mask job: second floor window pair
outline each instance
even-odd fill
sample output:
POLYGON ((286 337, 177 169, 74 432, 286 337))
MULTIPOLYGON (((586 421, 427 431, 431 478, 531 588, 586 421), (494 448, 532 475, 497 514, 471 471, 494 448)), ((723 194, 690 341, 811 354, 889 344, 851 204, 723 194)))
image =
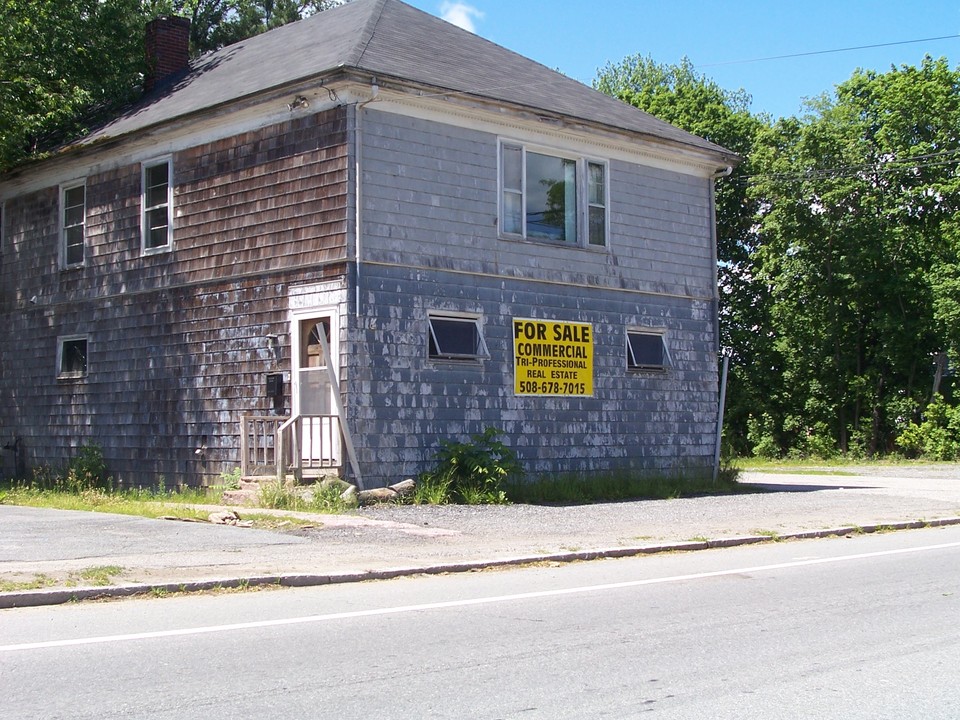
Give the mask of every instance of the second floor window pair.
MULTIPOLYGON (((142 169, 141 212, 141 249, 143 253, 163 251, 172 247, 172 162, 170 158, 143 164, 142 169)), ((80 267, 85 263, 86 245, 87 189, 85 182, 61 185, 60 204, 60 265, 66 269, 80 267)))
POLYGON ((519 144, 503 143, 501 147, 501 232, 505 235, 522 237, 529 240, 550 241, 582 246, 602 247, 607 244, 607 166, 602 162, 538 152, 519 144))

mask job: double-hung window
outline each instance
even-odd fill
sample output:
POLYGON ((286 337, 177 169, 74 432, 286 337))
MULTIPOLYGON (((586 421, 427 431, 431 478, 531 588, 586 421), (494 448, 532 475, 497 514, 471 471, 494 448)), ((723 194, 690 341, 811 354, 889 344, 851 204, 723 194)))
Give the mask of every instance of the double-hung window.
POLYGON ((61 268, 67 268, 82 266, 85 259, 85 225, 86 207, 85 184, 81 182, 62 186, 60 196, 60 229, 61 235, 60 252, 61 268))
POLYGON ((665 370, 669 364, 669 356, 666 346, 664 335, 661 333, 637 330, 628 330, 626 340, 626 360, 627 368, 631 370, 665 370))
POLYGON ((607 244, 608 206, 607 165, 599 161, 530 149, 520 144, 504 142, 500 146, 500 226, 502 235, 520 237, 530 240, 585 246, 602 247, 607 244))
POLYGON ((142 251, 146 253, 168 250, 172 247, 173 227, 172 160, 168 158, 143 164, 142 172, 142 251))
POLYGON ((429 320, 428 357, 434 360, 477 360, 489 356, 481 330, 479 318, 474 316, 463 316, 431 314, 429 320))

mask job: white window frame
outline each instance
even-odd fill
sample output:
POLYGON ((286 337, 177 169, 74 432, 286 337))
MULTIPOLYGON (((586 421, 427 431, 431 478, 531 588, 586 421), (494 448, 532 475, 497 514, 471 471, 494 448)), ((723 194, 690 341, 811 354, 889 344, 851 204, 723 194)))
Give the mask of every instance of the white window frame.
POLYGON ((438 311, 428 313, 427 357, 431 361, 439 361, 474 362, 489 358, 489 354, 483 333, 482 320, 481 315, 438 311), (438 334, 438 328, 434 326, 434 321, 460 323, 467 325, 472 324, 476 334, 474 353, 461 353, 445 350, 438 334), (431 346, 437 349, 436 353, 431 353, 431 346))
POLYGON ((141 174, 141 250, 144 255, 169 252, 173 246, 174 217, 173 206, 173 193, 174 181, 172 156, 167 156, 143 162, 141 174), (164 203, 156 203, 151 206, 147 206, 148 192, 147 179, 149 170, 163 165, 167 166, 166 219, 167 234, 165 243, 151 247, 148 243, 150 237, 149 224, 149 216, 151 212, 164 208, 164 203))
POLYGON ((666 371, 672 365, 665 330, 636 327, 626 329, 625 340, 625 359, 627 371, 634 372, 666 371), (658 338, 661 344, 662 362, 658 364, 638 363, 631 341, 631 336, 640 336, 658 338))
POLYGON ((584 242, 586 246, 593 248, 606 248, 609 243, 609 226, 610 222, 609 211, 610 200, 609 189, 609 163, 585 157, 585 185, 584 202, 586 207, 584 220, 585 230, 584 242), (603 193, 602 204, 593 202, 590 197, 590 171, 592 165, 601 168, 603 175, 602 189, 603 193), (590 213, 595 207, 603 210, 603 237, 601 243, 592 243, 590 235, 590 213))
POLYGON ((498 143, 498 226, 500 236, 505 239, 518 239, 563 247, 574 247, 605 250, 609 247, 610 235, 610 211, 609 162, 605 160, 514 140, 501 138, 498 143), (528 153, 576 162, 576 241, 559 241, 529 236, 527 225, 527 159, 528 153), (508 148, 520 150, 521 168, 521 188, 508 187, 505 175, 504 151, 508 148), (520 232, 505 231, 507 223, 505 195, 520 195, 520 232), (590 203, 590 166, 597 166, 603 170, 603 203, 590 203), (590 208, 603 208, 603 243, 590 243, 590 208))
POLYGON ((83 334, 77 335, 60 336, 57 340, 57 347, 56 366, 58 379, 77 379, 87 377, 89 370, 89 352, 90 344, 89 335, 83 334), (84 361, 82 370, 64 370, 64 353, 65 345, 81 341, 84 343, 84 361))
POLYGON ((86 214, 87 202, 86 183, 85 179, 60 185, 60 192, 59 228, 60 238, 60 269, 67 269, 81 267, 86 263, 86 214), (67 193, 78 188, 83 188, 83 199, 81 221, 67 226, 67 193), (74 262, 69 262, 68 231, 75 227, 80 227, 81 239, 81 260, 74 262))

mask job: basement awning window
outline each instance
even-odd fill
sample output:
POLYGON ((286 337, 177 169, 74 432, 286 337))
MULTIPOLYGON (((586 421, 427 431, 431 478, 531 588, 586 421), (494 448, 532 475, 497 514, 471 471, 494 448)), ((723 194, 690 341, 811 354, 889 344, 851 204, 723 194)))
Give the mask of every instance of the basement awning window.
POLYGON ((489 356, 481 330, 479 317, 470 317, 430 315, 429 323, 428 358, 433 359, 462 360, 477 360, 489 356))
POLYGON ((666 348, 665 339, 662 333, 645 332, 634 330, 627 330, 626 353, 627 368, 631 370, 663 370, 669 365, 669 356, 666 348))

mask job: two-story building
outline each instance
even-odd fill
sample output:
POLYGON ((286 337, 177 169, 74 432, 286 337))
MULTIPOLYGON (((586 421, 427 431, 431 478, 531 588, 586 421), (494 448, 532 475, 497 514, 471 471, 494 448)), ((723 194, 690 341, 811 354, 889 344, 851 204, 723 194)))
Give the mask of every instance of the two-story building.
POLYGON ((147 31, 155 70, 142 101, 114 121, 48 157, 0 177, 0 363, 0 440, 20 448, 27 466, 65 463, 82 443, 100 446, 112 475, 126 484, 204 483, 242 463, 248 472, 274 472, 278 452, 305 472, 331 466, 371 487, 425 470, 440 442, 497 427, 531 473, 600 472, 626 468, 659 472, 709 472, 712 467, 718 410, 716 257, 713 206, 713 181, 737 158, 714 145, 398 0, 357 0, 187 62, 188 23, 178 18, 159 19, 147 31))

